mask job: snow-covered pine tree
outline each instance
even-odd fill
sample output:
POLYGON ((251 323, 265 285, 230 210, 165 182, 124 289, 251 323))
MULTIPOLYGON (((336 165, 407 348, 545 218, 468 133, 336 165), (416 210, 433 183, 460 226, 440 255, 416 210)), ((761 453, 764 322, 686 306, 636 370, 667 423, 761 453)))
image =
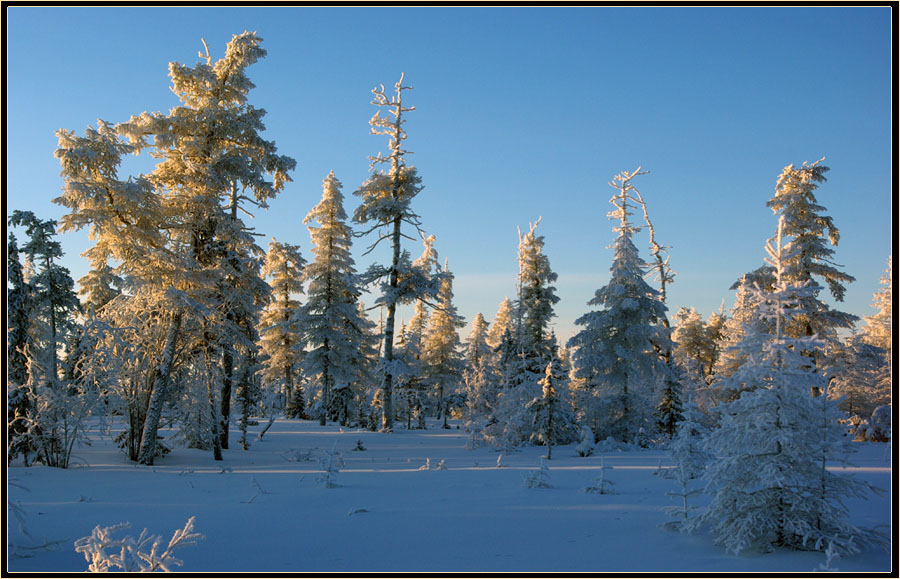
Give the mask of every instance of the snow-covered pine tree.
MULTIPOLYGON (((838 245, 839 233, 831 217, 823 214, 826 208, 818 204, 815 194, 819 184, 826 181, 824 174, 830 169, 823 165, 824 158, 813 163, 805 162, 798 168, 792 164, 785 167, 777 181, 774 195, 766 204, 776 215, 784 217, 783 231, 787 250, 791 256, 784 265, 784 281, 800 284, 806 281, 827 286, 832 297, 839 302, 843 301, 846 283, 854 281, 853 277, 839 270, 833 259, 834 251, 830 246, 838 245)), ((820 365, 824 364, 825 349, 837 346, 839 329, 851 329, 858 318, 851 314, 833 309, 818 296, 822 288, 818 284, 819 290, 805 297, 801 305, 805 313, 792 320, 785 328, 786 335, 793 337, 817 335, 824 343, 819 350, 805 353, 820 365)), ((772 265, 765 265, 742 277, 744 283, 755 284, 764 289, 772 289, 775 279, 772 265)), ((737 289, 743 281, 739 279, 731 288, 737 289)), ((773 331, 771 327, 762 329, 769 333, 773 331)))
POLYGON ((579 421, 601 438, 611 436, 623 442, 632 442, 643 428, 648 430, 656 384, 667 368, 657 352, 668 347, 668 331, 662 324, 667 309, 658 292, 644 281, 646 265, 632 241, 633 234, 640 229, 629 221, 634 203, 632 178, 643 173, 637 170, 618 174, 610 184, 618 192, 610 199, 615 208, 608 216, 619 223, 614 229, 618 236, 613 246, 614 254, 610 283, 596 291, 588 305, 604 308, 587 313, 575 321, 584 328, 567 342, 572 351, 575 377, 583 381, 577 403, 579 421))
POLYGON ((813 396, 812 392, 825 387, 825 378, 802 352, 820 349, 822 342, 817 336, 790 337, 786 334, 794 316, 803 319, 803 306, 819 289, 806 280, 800 283, 784 281, 786 266, 794 256, 787 253, 780 222, 777 235, 767 244, 768 259, 776 279, 773 290, 765 290, 756 285, 749 291, 760 315, 774 325, 773 335, 751 327, 738 347, 745 351, 745 361, 731 377, 747 385, 740 398, 721 407, 722 425, 710 434, 706 448, 716 456, 707 469, 706 476, 715 489, 715 496, 700 522, 710 525, 717 542, 736 554, 750 547, 766 549, 777 547, 824 550, 830 543, 842 553, 856 553, 867 535, 846 521, 846 508, 841 501, 844 497, 865 497, 866 484, 826 470, 826 460, 844 459, 848 442, 836 420, 833 401, 826 396, 813 396))
POLYGON ((498 380, 493 361, 495 356, 493 349, 487 342, 488 332, 488 325, 480 312, 474 316, 472 328, 468 337, 466 345, 465 370, 463 376, 466 386, 466 426, 469 431, 476 427, 480 432, 480 423, 487 419, 496 403, 498 380))
POLYGON ((23 385, 27 379, 27 362, 25 352, 25 347, 28 341, 28 334, 31 313, 30 296, 30 288, 25 279, 23 266, 20 260, 17 240, 13 232, 9 230, 8 235, 7 255, 7 302, 7 388, 12 384, 23 385))
POLYGON ((74 316, 81 308, 69 270, 58 263, 63 254, 61 245, 56 238, 57 221, 53 220, 41 220, 29 211, 14 210, 8 219, 10 226, 24 228, 29 240, 21 248, 35 268, 35 273, 29 281, 31 302, 30 321, 32 336, 29 346, 32 353, 37 355, 37 350, 41 350, 47 361, 46 378, 51 381, 51 387, 57 386, 60 378, 59 352, 64 348, 68 337, 75 328, 74 316))
POLYGON ((114 327, 120 328, 122 343, 117 347, 122 373, 111 406, 118 407, 117 399, 122 401, 119 410, 128 416, 129 426, 122 441, 131 460, 138 460, 151 391, 162 393, 168 386, 170 373, 177 362, 176 340, 180 332, 186 293, 174 289, 188 286, 185 254, 167 246, 166 207, 150 180, 142 176, 120 181, 118 171, 123 156, 135 152, 135 147, 121 141, 114 127, 99 120, 96 129, 89 127, 82 138, 66 130, 58 131, 59 147, 56 154, 60 161, 64 178, 63 195, 53 201, 71 210, 60 220, 60 230, 65 232, 89 227, 95 244, 88 250, 92 265, 101 265, 109 260, 117 262, 114 273, 122 279, 125 292, 107 304, 100 315, 114 327))
POLYGON ((712 357, 711 351, 715 348, 715 344, 711 339, 706 323, 694 308, 681 307, 676 314, 677 323, 673 331, 673 337, 676 357, 692 382, 697 383, 703 380, 708 373, 707 363, 712 357))
POLYGON ((7 409, 7 462, 21 454, 28 465, 28 453, 32 448, 27 436, 28 426, 27 421, 31 406, 28 392, 25 386, 28 379, 28 362, 26 354, 29 340, 29 331, 31 315, 31 289, 25 278, 23 266, 20 260, 17 239, 11 230, 8 232, 7 259, 7 371, 6 391, 7 409))
POLYGON ((298 245, 279 242, 273 238, 270 242, 262 272, 270 280, 271 300, 262 313, 259 324, 259 348, 263 359, 261 374, 264 388, 275 390, 282 395, 282 407, 288 418, 307 418, 302 387, 298 379, 304 352, 303 332, 297 314, 300 309, 300 303, 294 296, 303 293, 303 274, 306 261, 302 256, 298 245))
POLYGON ((459 315, 453 302, 453 276, 445 260, 436 306, 429 318, 422 343, 422 361, 424 366, 426 379, 435 391, 436 402, 435 406, 436 418, 443 420, 443 428, 449 428, 447 422, 451 395, 455 394, 460 384, 464 366, 458 329, 465 325, 463 318, 459 315))
POLYGON ((422 189, 421 180, 415 168, 406 164, 405 155, 410 153, 401 146, 407 137, 402 114, 416 109, 403 104, 403 91, 413 88, 403 84, 404 74, 395 85, 395 96, 388 96, 383 85, 374 89, 372 104, 385 108, 390 116, 382 117, 380 109, 370 120, 371 134, 389 136, 390 155, 370 157, 372 168, 381 163, 390 164, 386 171, 375 172, 354 194, 361 198, 361 203, 354 212, 353 222, 370 225, 369 229, 360 233, 361 236, 378 230, 378 239, 369 247, 370 252, 383 240, 390 240, 392 258, 389 266, 372 266, 365 276, 367 280, 387 279, 382 285, 382 294, 375 303, 387 308, 382 345, 382 362, 381 397, 382 411, 381 430, 392 431, 394 415, 392 401, 394 376, 393 371, 396 308, 398 304, 407 303, 435 293, 435 288, 417 283, 415 272, 404 266, 405 259, 402 249, 402 227, 405 222, 421 232, 419 217, 411 208, 411 201, 422 189))
POLYGON ((29 240, 21 248, 34 268, 28 279, 21 275, 21 283, 27 284, 28 326, 23 352, 26 363, 26 379, 23 392, 14 392, 14 400, 23 412, 15 417, 14 430, 21 428, 23 439, 9 441, 24 451, 35 449, 38 460, 49 466, 67 468, 74 444, 81 435, 83 423, 92 411, 94 397, 83 391, 75 377, 67 374, 67 362, 76 363, 72 352, 66 350, 75 344, 75 337, 80 330, 75 317, 81 309, 69 270, 58 263, 63 254, 61 245, 56 238, 57 222, 53 220, 41 220, 29 211, 14 210, 8 219, 9 226, 24 228, 29 240))
POLYGON ((474 317, 471 331, 466 341, 465 352, 465 361, 467 369, 474 369, 490 364, 492 350, 487 341, 489 327, 480 311, 474 317))
POLYGON ((368 373, 365 348, 368 321, 358 307, 360 295, 354 261, 351 254, 353 232, 346 223, 341 182, 331 172, 323 182, 323 197, 304 219, 312 239, 314 259, 307 267, 304 276, 308 280, 307 301, 299 315, 304 327, 304 341, 308 347, 304 370, 311 384, 319 384, 321 411, 318 417, 321 425, 326 424, 326 419, 335 420, 346 427, 351 423, 351 407, 358 394, 354 390, 368 373))
POLYGON ((876 408, 891 403, 891 362, 885 358, 885 350, 866 342, 863 335, 857 334, 852 336, 837 348, 830 349, 827 361, 827 371, 830 378, 829 389, 829 396, 839 400, 839 407, 850 418, 851 424, 858 425, 861 421, 869 419, 876 408))
MULTIPOLYGON (((256 197, 249 197, 239 190, 237 180, 232 180, 226 202, 226 216, 217 231, 219 259, 223 275, 218 281, 215 301, 221 304, 223 322, 218 346, 221 351, 222 379, 220 399, 220 440, 223 448, 228 449, 232 391, 241 398, 239 402, 242 448, 247 449, 246 432, 248 414, 256 404, 258 393, 253 384, 258 348, 257 326, 262 308, 268 300, 270 289, 263 279, 261 271, 265 253, 255 240, 255 234, 238 215, 238 211, 251 215, 241 204, 249 204, 255 208, 267 208, 267 199, 276 196, 274 189, 261 187, 255 191, 256 197)), ((237 143, 236 150, 230 152, 240 161, 252 166, 256 160, 246 149, 246 144, 237 143)))
POLYGON ((564 396, 567 374, 563 369, 559 360, 554 352, 545 369, 545 375, 539 383, 542 388, 542 395, 533 399, 525 406, 534 413, 534 431, 531 438, 531 442, 545 445, 547 449, 547 461, 552 459, 552 445, 563 445, 575 441, 577 434, 577 429, 574 423, 574 417, 564 396))
POLYGON ((505 297, 501 304, 490 325, 486 340, 487 344, 496 352, 500 346, 504 332, 512 327, 513 320, 512 305, 509 297, 505 297))
POLYGON ((500 447, 511 448, 530 440, 536 433, 533 412, 525 406, 531 401, 542 396, 542 389, 538 382, 544 377, 546 366, 554 353, 555 345, 551 339, 549 328, 550 321, 554 315, 553 307, 559 300, 553 285, 558 275, 551 269, 549 259, 543 252, 544 238, 536 234, 539 218, 524 236, 520 232, 518 257, 519 270, 515 308, 515 321, 505 331, 499 347, 500 360, 501 386, 494 412, 495 422, 487 426, 484 431, 487 440, 500 447))
POLYGON ((864 317, 865 325, 862 331, 863 338, 866 343, 883 349, 887 354, 887 360, 892 362, 892 256, 888 256, 887 267, 880 281, 883 287, 876 291, 873 297, 872 307, 878 310, 876 314, 864 317))
POLYGON ((426 415, 425 368, 423 358, 423 342, 429 317, 429 312, 424 300, 417 300, 414 306, 414 313, 408 326, 404 328, 402 322, 399 334, 398 346, 395 359, 403 365, 402 371, 398 369, 397 384, 405 403, 405 412, 407 420, 407 429, 412 428, 414 420, 417 428, 422 429, 426 428, 426 415))
MULTIPOLYGON (((783 235, 790 239, 786 247, 789 256, 784 262, 783 281, 799 284, 808 281, 815 284, 819 279, 827 286, 832 297, 842 303, 846 291, 845 284, 854 281, 854 277, 839 270, 833 260, 834 250, 829 246, 838 246, 839 232, 830 216, 821 214, 826 208, 818 204, 815 194, 818 184, 826 181, 824 174, 830 169, 821 164, 824 158, 812 163, 804 162, 801 167, 787 166, 779 177, 773 197, 766 203, 776 215, 784 217, 783 235)), ((785 330, 789 336, 795 337, 816 335, 829 342, 837 339, 836 334, 837 329, 852 329, 858 316, 832 309, 820 299, 817 291, 802 299, 800 304, 805 314, 793 316, 785 330)))
POLYGON ((266 54, 256 33, 244 32, 230 40, 223 58, 213 63, 208 52, 194 68, 175 63, 169 65, 173 90, 183 103, 168 113, 140 114, 112 129, 102 121, 82 139, 67 131, 57 132, 60 140, 59 156, 67 183, 59 202, 72 210, 62 226, 75 229, 90 225, 97 235, 97 244, 119 263, 116 274, 128 279, 129 298, 116 306, 135 312, 137 303, 125 303, 139 297, 144 309, 161 313, 151 318, 163 331, 143 332, 163 340, 161 349, 147 343, 136 346, 142 352, 151 352, 157 357, 145 366, 150 376, 149 401, 135 413, 142 431, 137 460, 143 464, 153 464, 160 415, 167 400, 171 373, 180 356, 200 343, 212 359, 222 355, 221 341, 228 331, 229 308, 221 285, 237 270, 228 258, 238 246, 229 241, 241 228, 230 218, 226 206, 234 209, 235 191, 249 192, 260 205, 280 191, 289 179, 287 172, 295 166, 293 159, 277 155, 275 145, 260 138, 265 111, 247 104, 247 95, 253 86, 244 71, 266 54), (160 161, 151 174, 121 182, 116 176, 122 154, 147 150, 160 161), (128 145, 119 141, 119 135, 129 138, 128 145), (197 324, 190 317, 203 318, 197 324))

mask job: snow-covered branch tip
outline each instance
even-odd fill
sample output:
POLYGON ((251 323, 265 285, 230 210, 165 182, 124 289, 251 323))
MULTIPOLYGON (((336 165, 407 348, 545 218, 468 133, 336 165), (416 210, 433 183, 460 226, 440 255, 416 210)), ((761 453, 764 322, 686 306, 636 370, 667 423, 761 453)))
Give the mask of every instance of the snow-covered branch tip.
POLYGON ((83 537, 75 541, 75 551, 83 554, 89 565, 88 572, 109 572, 117 569, 123 572, 148 572, 157 571, 172 572, 172 566, 180 566, 184 563, 173 556, 175 550, 193 545, 205 537, 201 534, 193 531, 195 517, 190 517, 182 529, 176 530, 164 551, 158 552, 162 540, 160 536, 150 535, 145 528, 137 539, 130 535, 115 540, 112 535, 118 531, 130 527, 130 523, 122 523, 109 527, 95 527, 90 536, 83 537))

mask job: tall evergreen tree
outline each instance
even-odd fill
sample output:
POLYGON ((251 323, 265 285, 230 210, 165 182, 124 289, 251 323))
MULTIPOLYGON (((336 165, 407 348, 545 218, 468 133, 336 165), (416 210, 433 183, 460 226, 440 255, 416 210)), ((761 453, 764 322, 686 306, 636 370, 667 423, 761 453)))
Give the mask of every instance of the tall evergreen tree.
POLYGON ((517 300, 514 307, 515 319, 511 326, 505 330, 499 349, 500 358, 501 386, 493 416, 496 421, 485 428, 485 437, 497 446, 510 448, 527 441, 533 441, 535 433, 534 411, 526 407, 529 402, 541 396, 542 388, 539 382, 544 378, 547 365, 555 353, 555 346, 549 330, 550 321, 554 315, 553 307, 559 300, 553 285, 558 275, 551 269, 549 259, 543 252, 544 238, 536 234, 539 219, 530 226, 529 233, 520 236, 518 257, 519 267, 517 300))
POLYGON ((489 417, 496 404, 498 378, 494 364, 495 354, 492 347, 487 343, 488 326, 483 316, 480 312, 475 315, 470 333, 466 342, 465 368, 463 376, 466 386, 466 426, 469 431, 476 428, 480 431, 480 423, 489 417))
POLYGON ((387 307, 382 346, 382 365, 381 397, 382 411, 381 430, 391 431, 393 427, 393 408, 392 401, 394 376, 393 353, 397 305, 410 302, 422 296, 423 290, 432 295, 435 290, 414 282, 415 272, 406 263, 402 249, 402 227, 404 223, 420 229, 419 216, 411 209, 411 201, 422 189, 421 180, 415 168, 406 164, 405 155, 409 152, 401 146, 406 137, 403 114, 416 109, 403 105, 403 91, 413 88, 403 85, 403 74, 395 86, 395 95, 389 98, 383 85, 372 90, 374 97, 372 104, 387 110, 389 117, 382 117, 380 109, 370 120, 372 134, 389 136, 390 155, 370 157, 373 167, 382 163, 390 165, 386 171, 374 173, 354 194, 361 198, 361 203, 354 212, 353 222, 372 225, 362 235, 378 230, 378 239, 370 247, 369 252, 383 240, 390 240, 392 259, 389 266, 372 266, 365 277, 371 280, 387 278, 376 305, 387 307))
POLYGON ((47 378, 55 385, 60 377, 59 352, 64 348, 70 334, 75 328, 74 316, 81 308, 69 270, 57 263, 63 255, 62 246, 56 238, 57 221, 53 220, 40 220, 30 211, 14 210, 9 218, 9 225, 23 227, 29 239, 21 248, 35 267, 35 274, 29 282, 31 299, 31 324, 35 332, 31 342, 31 348, 42 350, 48 361, 47 378))
POLYGON ((7 255, 7 372, 6 389, 7 411, 7 434, 8 462, 21 454, 28 464, 28 452, 33 449, 27 436, 29 415, 32 408, 31 399, 25 386, 28 380, 28 361, 27 356, 31 315, 31 289, 25 278, 23 266, 20 260, 17 239, 11 230, 8 234, 7 255))
POLYGON ((435 417, 443 419, 443 427, 448 429, 447 422, 449 411, 449 398, 459 386, 464 365, 460 350, 461 344, 457 329, 465 325, 463 318, 459 315, 453 302, 453 276, 445 262, 437 303, 429 319, 423 342, 422 359, 424 363, 427 379, 435 391, 437 400, 435 417))
POLYGON ((604 309, 589 312, 575 321, 584 328, 568 341, 574 351, 572 355, 575 377, 584 381, 583 395, 577 403, 581 421, 596 434, 604 433, 621 441, 632 441, 641 431, 649 426, 655 385, 666 369, 657 351, 668 348, 668 331, 661 323, 667 313, 658 291, 644 281, 646 266, 632 241, 633 234, 640 229, 630 223, 634 198, 630 195, 632 178, 641 172, 618 174, 610 184, 618 191, 610 201, 616 207, 608 216, 619 223, 614 229, 618 236, 613 247, 614 255, 609 284, 596 291, 588 306, 600 306, 604 309))
POLYGON ((796 320, 804 318, 803 303, 819 290, 808 281, 798 283, 787 281, 785 273, 791 257, 783 243, 781 222, 777 234, 767 246, 768 259, 775 275, 774 290, 765 290, 754 284, 751 294, 760 314, 774 325, 773 335, 751 327, 739 346, 745 353, 745 361, 731 377, 747 385, 739 399, 722 406, 722 426, 710 434, 708 447, 715 457, 707 470, 707 479, 716 486, 716 494, 701 521, 710 525, 717 541, 735 554, 751 546, 768 548, 781 546, 817 550, 834 548, 843 553, 857 552, 863 533, 845 520, 847 512, 840 499, 849 496, 865 497, 864 484, 826 470, 826 460, 842 459, 847 451, 847 441, 836 419, 834 404, 827 396, 814 397, 811 391, 825 387, 825 377, 816 372, 805 352, 820 349, 822 341, 815 336, 789 337, 787 330, 796 320))
POLYGON ((313 245, 314 260, 306 269, 305 276, 309 283, 307 302, 300 313, 304 328, 304 340, 309 348, 304 369, 312 383, 319 385, 322 407, 318 417, 322 426, 326 423, 326 419, 335 420, 346 426, 350 424, 352 404, 357 395, 353 390, 366 372, 363 348, 366 338, 367 321, 357 307, 360 295, 353 258, 350 254, 352 243, 352 231, 346 223, 347 216, 343 208, 342 184, 331 172, 323 183, 323 195, 319 204, 311 210, 304 220, 308 226, 313 245), (319 226, 311 225, 314 220, 319 226))
POLYGON ((31 289, 25 279, 23 266, 20 260, 17 239, 11 230, 8 234, 7 260, 7 387, 14 385, 24 385, 27 379, 27 367, 26 348, 31 315, 31 289))
POLYGON ((263 312, 259 324, 259 348, 263 359, 261 374, 264 388, 275 389, 282 394, 282 406, 288 418, 307 418, 302 387, 298 380, 304 353, 303 332, 296 313, 300 310, 300 303, 295 296, 303 292, 303 275, 306 262, 300 254, 299 246, 271 239, 262 272, 268 278, 272 290, 270 302, 263 312))
POLYGON ((227 282, 254 270, 240 265, 243 245, 235 242, 243 228, 228 216, 236 206, 236 191, 247 192, 262 206, 282 189, 295 162, 277 154, 275 145, 259 137, 265 111, 247 104, 247 94, 254 86, 244 71, 266 53, 255 33, 246 32, 231 39, 223 58, 213 63, 209 53, 193 68, 173 62, 169 67, 173 90, 183 103, 168 114, 144 113, 112 128, 102 122, 82 138, 61 130, 58 155, 68 182, 58 202, 73 210, 62 225, 73 229, 90 225, 97 235, 97 247, 119 261, 116 273, 128 278, 130 300, 140 297, 146 307, 162 313, 153 320, 163 331, 144 334, 162 337, 163 347, 136 346, 146 352, 156 351, 157 359, 148 365, 152 373, 149 399, 136 426, 142 430, 137 462, 153 464, 160 415, 168 397, 171 374, 180 352, 193 352, 199 343, 210 359, 220 359, 222 345, 251 325, 237 323, 227 282), (147 150, 160 161, 151 174, 121 182, 116 175, 123 154, 147 150), (119 136, 128 137, 129 144, 121 143, 119 136))

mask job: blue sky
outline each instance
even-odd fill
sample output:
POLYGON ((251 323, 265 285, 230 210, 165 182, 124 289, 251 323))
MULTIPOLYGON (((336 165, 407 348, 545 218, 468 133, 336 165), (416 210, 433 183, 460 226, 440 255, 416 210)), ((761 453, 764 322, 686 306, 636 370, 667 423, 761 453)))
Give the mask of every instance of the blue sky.
MULTIPOLYGON (((426 188, 413 204, 456 276, 456 304, 469 323, 479 310, 490 321, 503 298, 515 292, 517 231, 539 218, 552 268, 559 274, 556 332, 567 338, 596 289, 607 282, 614 236, 607 215, 613 175, 640 166, 652 172, 635 182, 647 201, 660 243, 671 246, 671 264, 679 274, 669 290, 669 309, 692 305, 704 316, 733 302, 732 281, 762 264, 764 240, 775 232, 776 220, 765 205, 784 166, 825 158, 831 170, 817 197, 842 233, 835 260, 856 279, 839 308, 862 316, 874 313, 870 305, 892 247, 891 8, 656 8, 482 8, 470 7, 366 8, 8 7, 6 155, 8 209, 31 209, 41 218, 59 218, 64 210, 50 202, 61 190, 54 132, 61 127, 81 132, 99 118, 117 123, 143 111, 167 111, 178 104, 166 74, 169 61, 196 64, 203 37, 217 59, 234 33, 258 31, 269 56, 248 70, 256 87, 249 102, 268 111, 264 136, 299 163, 291 184, 253 223, 259 232, 298 244, 309 258, 309 235, 300 221, 320 198, 322 181, 332 169, 343 183, 349 213, 357 202, 351 193, 368 176, 368 156, 386 150, 386 138, 368 135, 372 87, 394 84, 402 71, 414 89, 405 98, 418 109, 408 115, 408 145, 426 188)), ((85 274, 86 262, 77 255, 89 246, 85 233, 61 236, 73 278, 85 274)), ((360 256, 368 240, 358 240, 356 253, 360 270, 382 255, 360 256)), ((648 259, 646 235, 635 240, 648 259)))

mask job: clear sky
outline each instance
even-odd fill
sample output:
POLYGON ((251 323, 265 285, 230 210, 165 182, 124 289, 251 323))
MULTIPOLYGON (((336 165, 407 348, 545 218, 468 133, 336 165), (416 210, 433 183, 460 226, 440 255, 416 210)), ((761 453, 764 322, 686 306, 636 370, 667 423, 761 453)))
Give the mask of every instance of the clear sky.
MULTIPOLYGON (((256 86, 249 102, 267 111, 265 136, 299 163, 291 184, 253 223, 259 232, 300 246, 306 258, 311 257, 309 235, 301 220, 320 198, 322 181, 332 169, 344 185, 348 214, 357 203, 352 193, 368 176, 368 155, 386 151, 386 138, 368 135, 372 87, 394 84, 402 71, 414 89, 404 99, 418 109, 407 116, 408 144, 426 188, 413 203, 455 276, 456 304, 468 323, 480 310, 490 322, 504 296, 515 297, 517 230, 540 218, 546 253, 559 277, 555 330, 565 340, 596 289, 608 281, 613 235, 607 215, 613 175, 641 166, 652 173, 634 180, 649 206, 659 242, 669 246, 676 281, 669 289, 668 307, 693 306, 704 316, 733 303, 732 282, 762 264, 765 240, 775 232, 776 221, 766 203, 784 166, 824 158, 831 171, 816 195, 842 233, 835 260, 856 279, 839 308, 861 316, 874 314, 870 305, 892 248, 892 208, 891 9, 887 7, 570 8, 144 7, 10 7, 7 13, 6 191, 9 209, 30 209, 42 218, 60 218, 64 209, 51 203, 61 190, 54 132, 61 127, 81 132, 99 118, 118 123, 144 111, 167 111, 178 104, 166 74, 169 61, 195 65, 204 38, 215 60, 235 33, 257 31, 269 55, 247 71, 256 86)), ((87 234, 67 234, 60 237, 75 280, 86 272, 87 234)), ((357 240, 357 266, 362 270, 382 255, 360 255, 368 240, 357 240)), ((645 234, 634 241, 649 260, 645 234)), ((415 257, 422 246, 406 245, 415 257)))

